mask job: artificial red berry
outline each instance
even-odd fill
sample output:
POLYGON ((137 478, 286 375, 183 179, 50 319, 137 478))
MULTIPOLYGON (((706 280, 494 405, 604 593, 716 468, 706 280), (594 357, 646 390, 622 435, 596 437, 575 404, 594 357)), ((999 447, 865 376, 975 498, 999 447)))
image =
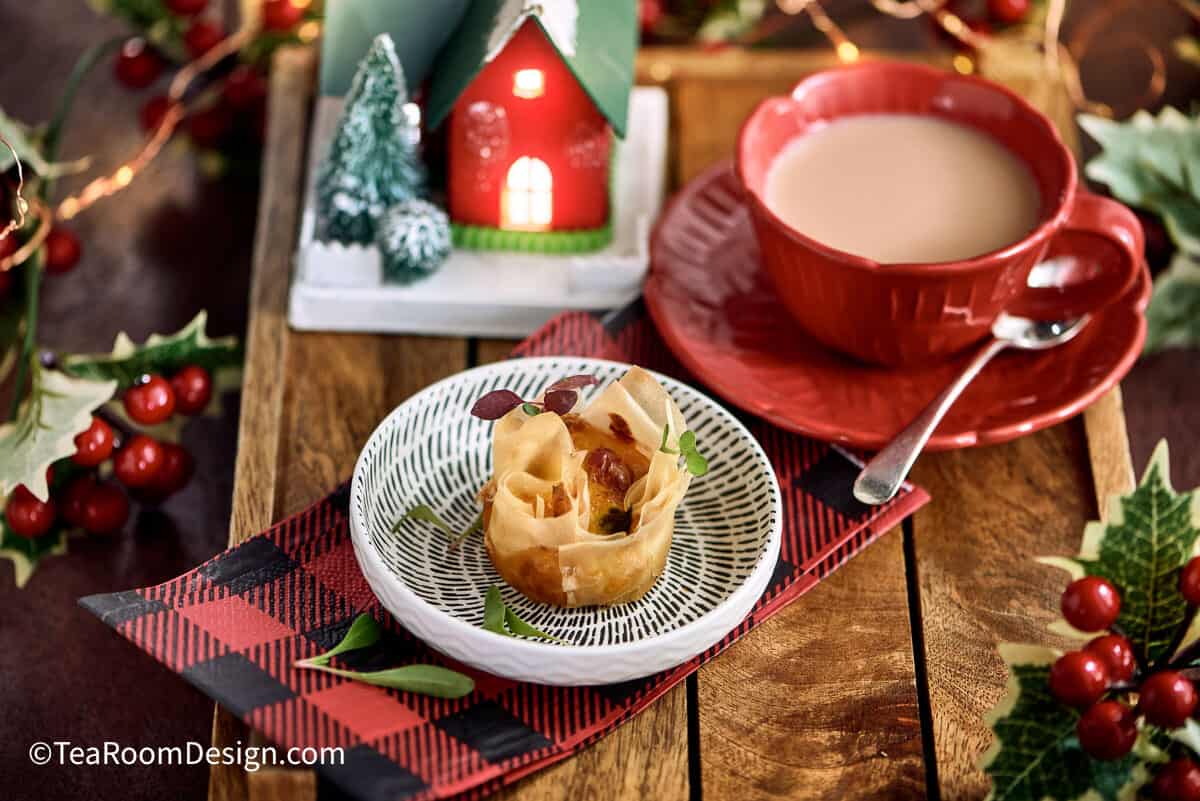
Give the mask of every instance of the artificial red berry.
POLYGON ((171 386, 175 394, 176 400, 176 411, 189 416, 198 414, 206 408, 212 397, 213 387, 210 373, 205 369, 197 365, 190 365, 183 368, 170 379, 171 386))
POLYGON ((194 471, 194 462, 189 452, 178 444, 164 442, 160 443, 163 451, 163 464, 153 480, 146 488, 151 494, 161 498, 173 494, 186 486, 194 471))
POLYGON ((1006 24, 1015 24, 1024 20, 1028 15, 1031 5, 1030 0, 988 0, 987 5, 989 15, 999 22, 1006 24))
POLYGON ((267 93, 267 84, 263 77, 256 69, 249 65, 243 64, 233 69, 225 79, 222 89, 223 97, 230 107, 237 110, 243 110, 252 109, 264 99, 267 93))
POLYGON ((182 16, 193 16, 203 11, 207 6, 209 0, 166 0, 166 6, 172 13, 182 16))
POLYGON ((163 448, 160 443, 145 435, 135 435, 117 454, 114 460, 114 471, 118 479, 130 488, 140 488, 150 486, 162 468, 164 460, 163 448))
POLYGON ((73 462, 84 467, 95 467, 107 459, 112 454, 114 443, 114 436, 111 427, 103 420, 97 417, 93 417, 89 428, 77 435, 74 439, 76 450, 72 457, 73 462))
POLYGON ((113 482, 107 481, 94 485, 83 499, 81 525, 88 533, 102 535, 114 533, 124 525, 129 515, 129 502, 123 490, 113 482))
POLYGON ((231 112, 223 103, 219 102, 209 107, 198 111, 190 116, 188 122, 188 133, 194 144, 200 147, 211 147, 217 145, 226 135, 232 127, 233 119, 231 112))
POLYGON ((662 19, 664 15, 662 0, 639 0, 638 8, 640 29, 644 33, 651 32, 658 24, 662 19))
POLYGON ((1136 670, 1136 661, 1131 644, 1124 636, 1109 634, 1094 639, 1087 643, 1084 650, 1095 655, 1104 661, 1108 670, 1110 680, 1114 682, 1131 680, 1136 670))
MULTIPOLYGON (((16 232, 10 232, 0 240, 0 259, 6 258, 16 252, 20 245, 16 232)), ((0 270, 0 301, 4 298, 10 290, 13 282, 13 272, 11 268, 8 270, 0 270)))
POLYGON ((84 502, 96 484, 96 479, 92 474, 88 473, 73 480, 59 498, 58 504, 60 513, 63 519, 73 526, 83 527, 83 508, 84 502))
POLYGON ((1200 606, 1200 555, 1189 560, 1181 571, 1179 579, 1179 589, 1181 594, 1188 603, 1193 606, 1200 606))
POLYGON ((172 104, 166 95, 159 95, 148 100, 142 107, 139 113, 139 120, 143 131, 149 133, 158 129, 172 104))
POLYGON ((49 232, 44 242, 44 264, 47 272, 53 274, 63 274, 75 267, 81 257, 81 246, 77 237, 69 230, 61 226, 53 226, 49 232))
POLYGON ((1137 737, 1136 718, 1132 711, 1122 703, 1110 700, 1098 703, 1089 708, 1079 719, 1076 729, 1081 746, 1092 757, 1103 760, 1115 760, 1127 754, 1132 748, 1137 737))
POLYGON ((1050 689, 1055 698, 1065 704, 1081 708, 1091 706, 1102 696, 1109 684, 1107 665, 1096 655, 1083 651, 1068 652, 1057 659, 1051 668, 1049 676, 1050 689))
POLYGON ((46 534, 53 524, 56 516, 56 510, 52 500, 42 501, 37 498, 23 484, 17 486, 8 498, 5 508, 5 516, 9 527, 13 533, 24 538, 33 539, 46 534))
POLYGON ((1109 628, 1118 618, 1121 606, 1120 597, 1113 585, 1105 579, 1095 576, 1087 576, 1074 581, 1068 585, 1061 598, 1061 611, 1067 622, 1075 628, 1087 632, 1099 631, 1109 628))
POLYGON ((133 37, 126 41, 121 48, 114 66, 115 77, 128 88, 140 89, 147 87, 156 81, 163 71, 163 62, 156 52, 141 37, 133 37))
POLYGON ((191 58, 196 59, 205 54, 223 40, 226 35, 224 29, 218 24, 208 19, 199 19, 192 22, 183 36, 184 44, 191 58))
POLYGON ((289 30, 299 23, 304 16, 304 8, 295 4, 290 0, 266 0, 262 7, 262 17, 263 27, 267 30, 284 31, 289 30))
POLYGON ((1173 760, 1159 770, 1151 786, 1151 792, 1156 801, 1200 801, 1200 768, 1188 757, 1180 757, 1173 760))
POLYGON ((126 413, 136 422, 145 425, 152 425, 164 422, 171 417, 175 409, 176 401, 174 392, 167 380, 160 375, 155 374, 142 377, 141 381, 127 390, 124 395, 123 402, 126 413))
POLYGON ((1197 694, 1190 680, 1177 671, 1167 670, 1151 675, 1143 682, 1139 692, 1138 708, 1150 724, 1166 728, 1176 728, 1183 725, 1195 709, 1197 704, 1197 694))

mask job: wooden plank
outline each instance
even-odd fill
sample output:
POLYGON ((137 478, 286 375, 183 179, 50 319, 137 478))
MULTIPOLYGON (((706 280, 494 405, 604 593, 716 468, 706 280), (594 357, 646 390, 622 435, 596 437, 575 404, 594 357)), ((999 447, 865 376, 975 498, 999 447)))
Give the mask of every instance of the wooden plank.
POLYGON ((1114 495, 1126 493, 1132 490, 1136 484, 1125 420, 1121 391, 1119 385, 1107 393, 1083 414, 1092 473, 1094 490, 1101 516, 1107 515, 1107 499, 1114 495))
POLYGON ((1062 571, 1035 563, 1037 556, 1069 554, 1077 551, 1085 522, 1096 514, 1086 444, 1079 421, 1071 421, 1003 445, 921 456, 912 479, 927 489, 935 500, 915 515, 914 532, 935 749, 943 799, 982 798, 989 785, 976 760, 992 739, 982 717, 1004 694, 1007 673, 995 646, 1006 641, 1069 645, 1046 631, 1058 614, 1058 600, 1067 579, 1062 571))
MULTIPOLYGON (((267 527, 276 517, 276 457, 279 449, 287 334, 286 313, 288 280, 298 221, 306 136, 297 133, 307 130, 308 105, 315 74, 315 54, 311 49, 287 48, 277 54, 271 76, 267 141, 264 151, 263 177, 254 254, 249 317, 246 336, 246 355, 230 531, 231 546, 267 527)), ((208 796, 211 801, 239 801, 248 795, 247 774, 239 765, 214 765, 210 770, 208 796)), ((252 739, 246 725, 218 705, 214 714, 213 743, 217 748, 252 739)), ((303 771, 301 783, 311 788, 307 795, 291 794, 296 801, 315 796, 315 780, 311 771, 303 771)), ((261 785, 279 771, 264 769, 255 781, 261 785)))
MULTIPOLYGON (((579 754, 525 779, 496 795, 498 799, 528 801, 560 801, 592 796, 597 788, 604 788, 604 797, 612 799, 654 799, 658 801, 682 801, 689 797, 687 700, 685 686, 681 683, 637 716, 579 754)), ((505 359, 516 343, 510 340, 480 340, 477 349, 478 364, 486 364, 505 359)))
POLYGON ((924 798, 925 784, 901 534, 898 529, 886 535, 786 609, 769 620, 699 672, 700 754, 704 797, 710 800, 924 798))

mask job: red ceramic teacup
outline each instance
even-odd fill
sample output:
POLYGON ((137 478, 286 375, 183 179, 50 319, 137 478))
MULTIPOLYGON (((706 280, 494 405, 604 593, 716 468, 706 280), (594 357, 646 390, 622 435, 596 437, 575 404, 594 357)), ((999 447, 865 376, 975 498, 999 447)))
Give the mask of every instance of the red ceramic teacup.
POLYGON ((889 366, 939 359, 985 337, 1001 311, 1043 319, 1064 319, 1098 308, 1124 294, 1141 268, 1143 233, 1135 216, 1122 205, 1079 189, 1074 159, 1047 118, 1007 89, 983 80, 905 63, 870 62, 815 74, 799 83, 788 97, 773 97, 760 104, 743 125, 737 146, 737 173, 746 193, 762 257, 784 304, 804 329, 823 344, 867 361, 889 366), (940 263, 883 264, 826 246, 785 223, 764 202, 766 175, 774 159, 788 144, 815 126, 850 115, 884 113, 933 115, 979 129, 995 138, 1027 165, 1035 177, 1041 196, 1040 224, 1023 239, 1003 248, 969 259, 940 263), (1059 285, 1030 287, 1027 280, 1034 265, 1046 258, 1056 258, 1067 268, 1057 271, 1059 285))

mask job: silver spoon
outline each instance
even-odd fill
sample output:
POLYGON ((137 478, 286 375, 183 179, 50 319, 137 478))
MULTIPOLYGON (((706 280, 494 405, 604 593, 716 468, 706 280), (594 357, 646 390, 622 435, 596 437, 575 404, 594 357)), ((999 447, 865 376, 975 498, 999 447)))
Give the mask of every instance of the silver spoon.
POLYGON ((894 439, 871 459, 860 473, 853 486, 853 495, 861 502, 873 505, 881 504, 893 498, 931 435, 946 413, 968 385, 994 356, 1009 347, 1024 350, 1047 350, 1069 341, 1085 327, 1089 319, 1088 314, 1075 319, 1059 321, 1037 321, 1001 313, 992 326, 993 339, 979 351, 958 377, 945 389, 894 439))

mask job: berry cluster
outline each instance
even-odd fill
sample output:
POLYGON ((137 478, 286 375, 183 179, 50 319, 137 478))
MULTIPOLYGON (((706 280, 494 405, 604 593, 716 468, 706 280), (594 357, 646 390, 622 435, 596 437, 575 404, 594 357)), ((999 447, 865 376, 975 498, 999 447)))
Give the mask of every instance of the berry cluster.
MULTIPOLYGON (((1082 748, 1095 759, 1116 760, 1131 752, 1138 735, 1137 719, 1140 715, 1150 725, 1172 730, 1184 725, 1197 709, 1198 695, 1190 678, 1174 665, 1140 665, 1131 643, 1116 626, 1122 602, 1117 588, 1104 578, 1088 575, 1069 584, 1061 597, 1061 610, 1066 621, 1081 632, 1106 632, 1088 642, 1082 649, 1064 654, 1052 665, 1049 676, 1050 691, 1059 702, 1084 710, 1075 729, 1082 748), (1137 694, 1134 705, 1128 703, 1131 694, 1137 694)), ((1191 758, 1180 757, 1160 769, 1151 787, 1153 797, 1159 801, 1200 801, 1200 767, 1191 758)), ((1189 561, 1180 574, 1179 591, 1190 606, 1200 606, 1200 556, 1189 561)))
MULTIPOLYGON (((126 522, 130 507, 126 493, 117 482, 99 478, 97 469, 111 458, 115 478, 144 502, 158 502, 186 486, 193 471, 192 457, 181 445, 160 441, 145 434, 114 431, 114 424, 94 415, 89 427, 74 438, 76 450, 71 459, 70 479, 56 484, 51 467, 47 479, 52 488, 51 497, 43 502, 21 484, 8 497, 4 511, 8 527, 18 536, 33 539, 49 533, 57 519, 97 535, 116 533, 126 522)), ((124 393, 123 406, 130 420, 145 426, 166 422, 175 413, 191 416, 201 413, 212 399, 213 387, 210 373, 202 367, 189 364, 176 372, 168 379, 159 374, 146 375, 124 393)))
MULTIPOLYGON (((42 248, 43 265, 47 274, 58 275, 71 271, 80 260, 82 253, 81 244, 73 232, 59 224, 55 224, 48 233, 42 248)), ((21 237, 17 234, 13 234, 0 239, 0 258, 5 258, 13 254, 21 246, 21 237)), ((4 299, 12 290, 14 271, 0 271, 0 300, 4 299)))
MULTIPOLYGON (((987 0, 983 2, 976 0, 950 0, 944 4, 943 8, 960 19, 964 25, 976 34, 991 35, 995 28, 1020 24, 1028 18, 1033 5, 1033 0, 987 0)), ((937 37, 948 44, 958 48, 966 47, 963 42, 945 30, 934 15, 927 15, 937 37)))
MULTIPOLYGON (((214 148, 238 139, 239 128, 251 131, 260 143, 265 133, 267 83, 263 72, 254 66, 243 63, 231 70, 223 79, 217 92, 211 93, 211 101, 190 113, 186 121, 186 130, 193 144, 201 148, 214 148)), ((170 29, 182 31, 180 41, 189 58, 199 58, 220 43, 228 35, 219 23, 203 15, 209 0, 165 0, 165 8, 172 16, 170 29)), ((124 43, 114 63, 114 74, 118 81, 131 89, 144 89, 155 83, 166 69, 167 61, 151 44, 141 37, 133 37, 124 43)), ((292 0, 267 0, 261 8, 263 29, 270 34, 290 34, 304 20, 306 3, 298 4, 292 0)), ((144 104, 139 115, 140 124, 146 132, 156 130, 170 107, 170 102, 166 95, 157 95, 144 104)))

